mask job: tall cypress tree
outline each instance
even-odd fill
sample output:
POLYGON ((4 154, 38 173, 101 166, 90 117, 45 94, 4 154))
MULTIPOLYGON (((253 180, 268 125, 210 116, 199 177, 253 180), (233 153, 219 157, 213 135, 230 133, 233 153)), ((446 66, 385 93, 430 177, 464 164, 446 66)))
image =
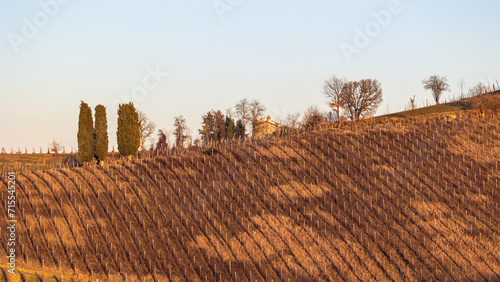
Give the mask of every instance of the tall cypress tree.
POLYGON ((227 139, 233 139, 234 135, 234 129, 235 125, 234 124, 234 120, 228 116, 226 116, 225 124, 226 138, 227 139))
POLYGON ((78 143, 78 152, 77 157, 80 162, 89 162, 93 160, 94 154, 94 132, 92 116, 91 108, 85 103, 81 100, 80 109, 78 127, 77 139, 78 143))
POLYGON ((108 152, 108 136, 107 127, 106 108, 102 105, 98 105, 95 107, 95 111, 94 148, 94 156, 97 160, 99 164, 106 159, 108 152))
POLYGON ((140 126, 138 113, 135 107, 131 101, 130 103, 126 104, 120 104, 118 111, 118 117, 117 136, 118 150, 122 155, 130 157, 136 154, 140 145, 141 136, 140 131, 140 126))

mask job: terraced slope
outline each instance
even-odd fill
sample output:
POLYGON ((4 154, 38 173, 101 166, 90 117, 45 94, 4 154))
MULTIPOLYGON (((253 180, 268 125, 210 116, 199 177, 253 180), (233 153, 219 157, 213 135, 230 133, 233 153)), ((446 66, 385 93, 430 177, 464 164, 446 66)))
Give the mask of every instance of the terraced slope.
MULTIPOLYGON (((461 118, 457 120, 422 120, 409 124, 395 124, 341 131, 327 130, 259 143, 233 144, 210 148, 191 150, 181 155, 136 160, 99 167, 88 167, 17 173, 18 219, 18 266, 42 277, 48 273, 54 278, 148 281, 191 280, 255 281, 288 280, 410 281, 429 280, 500 280, 500 189, 500 119, 461 118)), ((6 208, 3 204, 0 222, 2 241, 6 240, 6 208)), ((0 183, 2 202, 7 198, 7 177, 3 174, 0 183)), ((2 243, 0 257, 6 257, 7 245, 2 243)))

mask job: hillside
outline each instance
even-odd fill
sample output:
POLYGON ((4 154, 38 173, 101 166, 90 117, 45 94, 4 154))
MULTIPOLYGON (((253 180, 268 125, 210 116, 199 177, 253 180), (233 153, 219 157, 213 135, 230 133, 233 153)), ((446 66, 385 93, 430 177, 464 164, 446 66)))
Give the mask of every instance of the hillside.
MULTIPOLYGON (((146 281, 190 280, 197 281, 347 280, 351 281, 500 280, 500 191, 498 187, 500 176, 500 118, 460 117, 456 119, 430 118, 408 122, 372 125, 350 130, 322 130, 259 143, 231 144, 212 148, 194 149, 178 156, 164 156, 151 159, 136 159, 131 162, 115 161, 104 167, 97 166, 33 171, 16 173, 18 202, 17 265, 26 275, 77 280, 146 281)), ((2 202, 7 200, 7 176, 2 174, 0 184, 2 202)), ((7 229, 6 206, 2 205, 1 231, 7 229)), ((7 245, 1 244, 0 256, 7 257, 7 245)), ((2 241, 6 240, 7 233, 1 233, 2 241)))
MULTIPOLYGON (((477 101, 480 99, 477 95, 476 97, 466 98, 456 101, 425 107, 418 108, 413 110, 409 110, 376 117, 376 119, 385 118, 404 118, 413 117, 424 116, 432 114, 436 114, 450 112, 458 112, 472 110, 477 107, 477 101)), ((488 101, 491 106, 495 105, 497 108, 500 101, 500 90, 495 92, 489 93, 484 95, 484 99, 488 101)))

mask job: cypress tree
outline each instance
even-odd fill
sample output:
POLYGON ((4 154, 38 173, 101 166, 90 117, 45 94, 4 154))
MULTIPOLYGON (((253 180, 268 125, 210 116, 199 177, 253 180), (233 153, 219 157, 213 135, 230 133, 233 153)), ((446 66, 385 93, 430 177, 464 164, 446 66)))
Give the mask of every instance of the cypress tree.
POLYGON ((225 124, 226 138, 227 139, 233 139, 234 135, 234 129, 235 125, 234 124, 234 120, 228 116, 226 116, 225 124))
POLYGON ((118 111, 118 117, 117 136, 118 150, 122 155, 130 157, 136 154, 140 146, 141 137, 140 130, 140 126, 138 113, 135 107, 131 101, 130 103, 126 104, 120 104, 118 111))
POLYGON ((226 136, 225 124, 225 120, 224 116, 220 110, 218 110, 218 111, 214 113, 214 122, 215 128, 214 137, 215 141, 222 141, 226 136))
POLYGON ((236 124, 235 131, 234 129, 234 134, 235 138, 240 139, 245 139, 246 135, 245 131, 245 127, 241 119, 239 119, 236 124))
POLYGON ((107 127, 106 108, 102 105, 98 105, 95 107, 95 111, 94 148, 94 156, 97 160, 99 164, 106 159, 108 152, 108 138, 107 127))
POLYGON ((199 132, 201 136, 201 138, 205 143, 209 143, 212 139, 213 140, 215 128, 214 124, 214 120, 213 111, 209 111, 207 114, 202 116, 202 128, 199 132))
POLYGON ((80 109, 78 127, 77 139, 78 145, 78 152, 77 157, 80 162, 89 162, 93 160, 94 154, 94 132, 92 116, 91 108, 85 103, 81 100, 80 109))

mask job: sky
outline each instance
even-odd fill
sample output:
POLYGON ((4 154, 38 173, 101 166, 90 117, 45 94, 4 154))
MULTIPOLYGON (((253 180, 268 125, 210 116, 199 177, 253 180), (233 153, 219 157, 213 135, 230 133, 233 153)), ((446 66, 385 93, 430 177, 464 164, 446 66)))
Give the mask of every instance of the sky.
POLYGON ((305 110, 309 105, 316 105, 323 110, 329 110, 322 91, 324 80, 333 75, 351 80, 376 79, 382 84, 384 101, 378 110, 379 114, 401 111, 414 94, 419 105, 432 100, 431 93, 423 89, 422 80, 434 74, 446 76, 451 87, 444 98, 459 94, 458 80, 463 77, 470 88, 480 81, 491 84, 500 79, 500 1, 361 0, 357 1, 323 0, 308 1, 284 0, 269 1, 257 0, 159 0, 139 1, 51 0, 29 1, 0 0, 0 146, 9 152, 11 148, 46 150, 49 142, 56 138, 69 151, 72 146, 76 150, 79 106, 82 99, 92 107, 101 104, 107 108, 110 151, 116 143, 116 112, 119 103, 132 102, 160 128, 172 130, 175 116, 184 115, 193 135, 197 136, 203 114, 212 109, 224 111, 244 98, 260 100, 267 108, 266 114, 274 119, 305 110))

